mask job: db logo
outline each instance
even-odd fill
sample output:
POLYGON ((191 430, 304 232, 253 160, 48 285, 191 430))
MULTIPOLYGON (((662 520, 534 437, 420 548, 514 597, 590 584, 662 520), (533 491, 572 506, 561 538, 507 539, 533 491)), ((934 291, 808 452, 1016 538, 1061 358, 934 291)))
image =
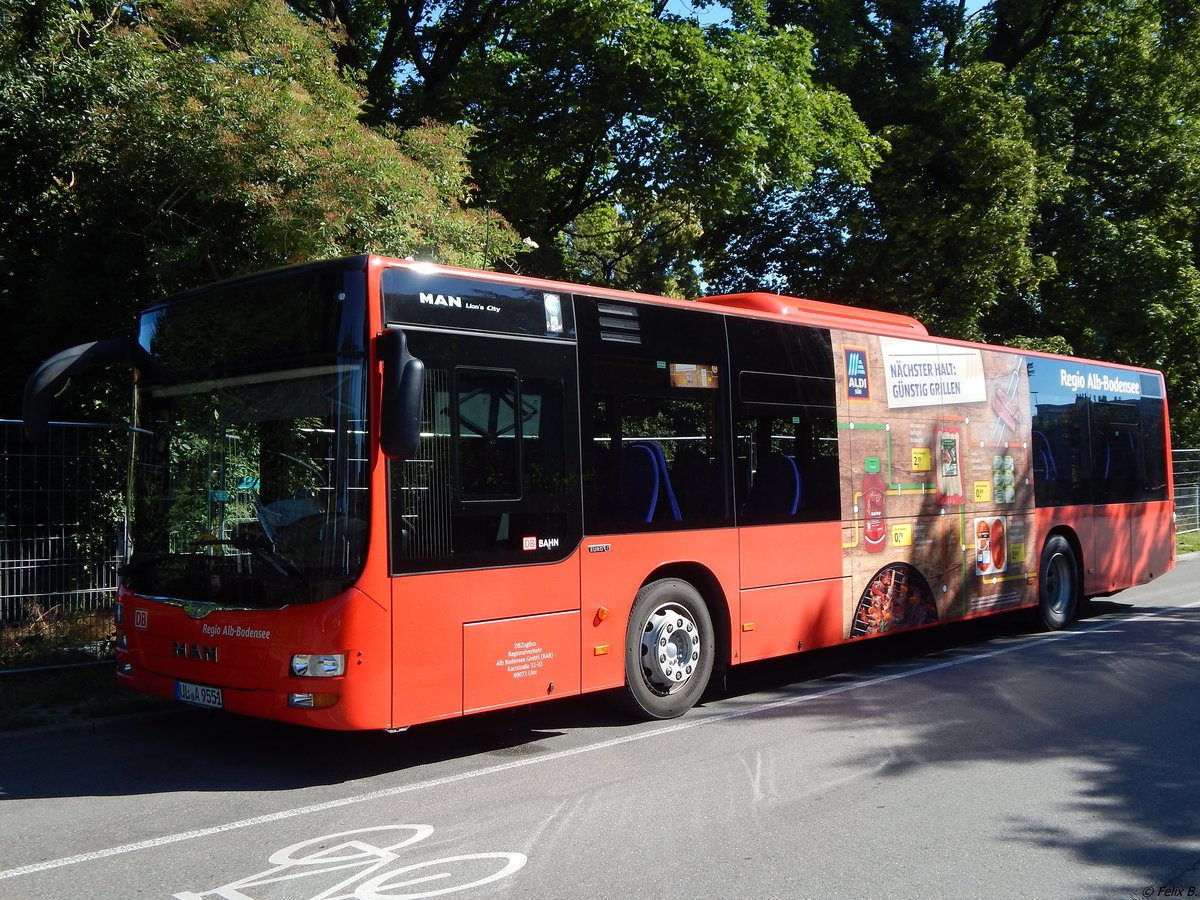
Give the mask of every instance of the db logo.
POLYGON ((538 538, 535 536, 531 537, 523 537, 523 551, 536 551, 539 547, 538 538))
POLYGON ((148 609, 135 609, 134 614, 134 624, 135 628, 142 630, 148 629, 148 609))

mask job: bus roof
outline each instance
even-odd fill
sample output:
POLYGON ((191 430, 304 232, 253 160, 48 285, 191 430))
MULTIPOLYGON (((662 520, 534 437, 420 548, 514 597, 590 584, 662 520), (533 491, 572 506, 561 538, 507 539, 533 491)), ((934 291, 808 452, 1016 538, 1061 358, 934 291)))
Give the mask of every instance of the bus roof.
POLYGON ((927 336, 928 332, 924 325, 914 318, 905 315, 814 300, 760 292, 700 297, 696 302, 704 304, 742 310, 771 313, 782 316, 798 318, 809 324, 831 327, 863 326, 867 330, 878 333, 888 333, 912 336, 927 336))
POLYGON ((604 287, 569 283, 534 277, 463 268, 419 261, 373 256, 372 260, 379 265, 409 267, 440 271, 471 277, 492 279, 506 283, 545 287, 560 291, 652 303, 684 304, 785 317, 822 327, 859 329, 877 333, 916 337, 930 335, 924 325, 910 316, 822 301, 761 292, 706 296, 693 301, 604 287))

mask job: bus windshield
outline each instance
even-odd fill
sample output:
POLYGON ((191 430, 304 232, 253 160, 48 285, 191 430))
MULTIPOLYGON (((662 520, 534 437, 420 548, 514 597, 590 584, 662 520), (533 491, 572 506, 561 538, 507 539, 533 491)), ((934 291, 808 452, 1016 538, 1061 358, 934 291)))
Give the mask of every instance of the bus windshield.
POLYGON ((201 303, 189 297, 150 310, 142 317, 141 342, 161 366, 137 388, 137 428, 134 441, 132 557, 123 574, 130 589, 147 597, 236 608, 271 608, 326 599, 348 588, 363 569, 367 546, 367 374, 360 274, 326 266, 296 274, 222 286, 206 291, 201 303))

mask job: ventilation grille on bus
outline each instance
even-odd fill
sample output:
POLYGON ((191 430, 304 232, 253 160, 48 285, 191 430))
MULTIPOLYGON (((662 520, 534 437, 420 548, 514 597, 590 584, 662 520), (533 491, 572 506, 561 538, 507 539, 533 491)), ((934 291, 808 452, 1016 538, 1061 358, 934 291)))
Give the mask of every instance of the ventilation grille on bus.
POLYGON ((598 302, 597 309, 599 316, 601 340, 636 344, 641 344, 639 312, 636 307, 598 302))

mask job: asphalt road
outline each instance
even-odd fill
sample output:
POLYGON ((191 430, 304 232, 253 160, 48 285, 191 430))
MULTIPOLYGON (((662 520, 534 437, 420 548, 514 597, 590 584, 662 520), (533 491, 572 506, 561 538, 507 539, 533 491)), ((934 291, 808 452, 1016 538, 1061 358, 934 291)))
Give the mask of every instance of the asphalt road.
POLYGON ((323 733, 192 710, 8 736, 0 765, 0 898, 235 898, 313 900, 462 896, 665 898, 748 897, 1200 897, 1200 558, 1192 557, 1156 583, 1090 604, 1086 618, 1068 633, 1039 634, 1024 615, 968 623, 745 668, 733 675, 727 694, 670 723, 628 723, 600 697, 578 698, 387 735, 323 733))

